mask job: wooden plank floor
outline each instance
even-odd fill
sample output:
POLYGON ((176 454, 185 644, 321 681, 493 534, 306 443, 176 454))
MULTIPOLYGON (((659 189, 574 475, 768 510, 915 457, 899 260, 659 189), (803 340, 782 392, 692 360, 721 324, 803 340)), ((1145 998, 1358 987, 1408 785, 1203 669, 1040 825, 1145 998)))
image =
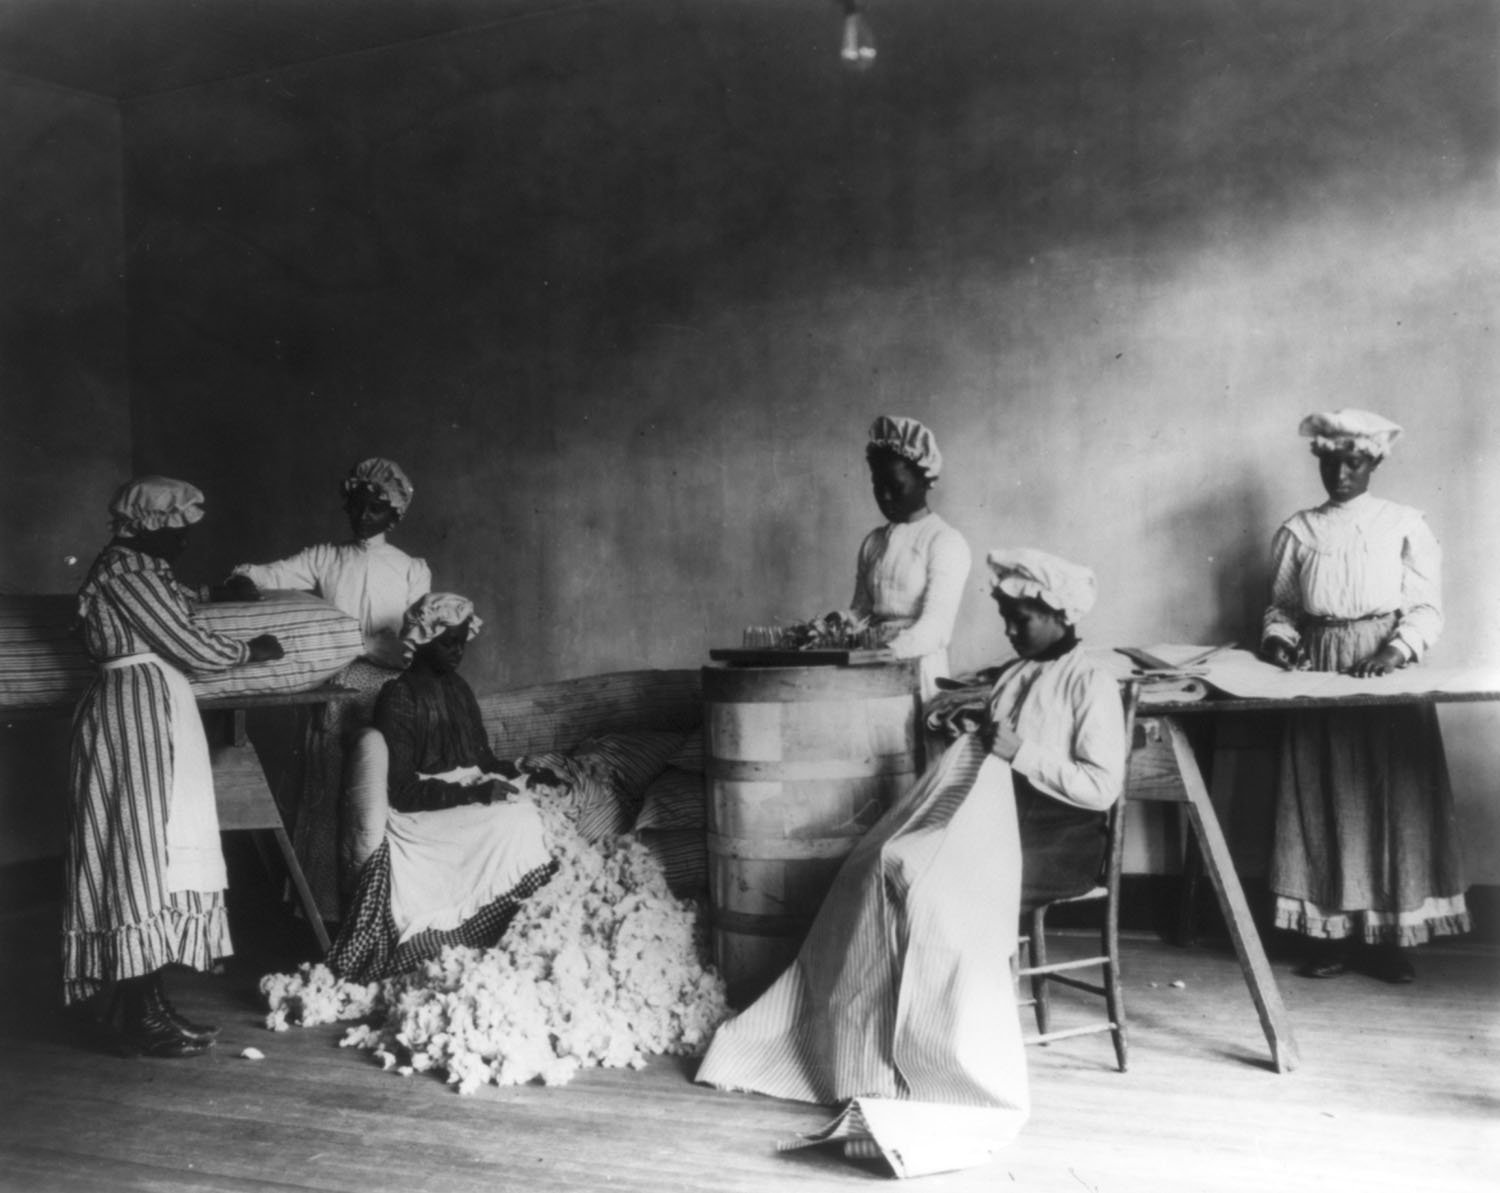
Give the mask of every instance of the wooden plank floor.
MULTIPOLYGON (((718 1092, 691 1083, 694 1062, 661 1057, 643 1071, 590 1071, 564 1087, 493 1088, 462 1098, 434 1078, 386 1074, 363 1052, 338 1048, 339 1027, 267 1033, 254 983, 266 956, 240 956, 225 976, 173 974, 172 988, 186 1013, 222 1024, 222 1041, 209 1056, 188 1061, 123 1060, 100 1049, 56 1004, 56 908, 0 917, 0 1186, 6 1190, 487 1190, 713 1190, 817 1193, 866 1187, 886 1178, 821 1149, 778 1155, 774 1143, 821 1125, 827 1114, 815 1107, 718 1092), (264 1062, 238 1059, 247 1045, 265 1052, 264 1062)), ((1271 1072, 1256 1017, 1231 953, 1209 946, 1184 951, 1145 936, 1125 942, 1133 1066, 1128 1074, 1115 1073, 1106 1036, 1085 1037, 1030 1051, 1033 1115, 1021 1138, 987 1168, 921 1179, 931 1193, 983 1190, 1312 1193, 1494 1190, 1500 1182, 1500 959, 1494 949, 1460 943, 1421 951, 1417 984, 1392 988, 1361 977, 1307 983, 1275 964, 1301 1044, 1303 1066, 1287 1076, 1271 1072)))

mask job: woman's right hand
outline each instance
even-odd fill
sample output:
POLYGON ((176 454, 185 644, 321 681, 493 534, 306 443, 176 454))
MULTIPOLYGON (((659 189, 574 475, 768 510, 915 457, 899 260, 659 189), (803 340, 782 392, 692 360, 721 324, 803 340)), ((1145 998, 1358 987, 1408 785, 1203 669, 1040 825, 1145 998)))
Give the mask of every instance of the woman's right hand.
POLYGON ((257 601, 261 599, 260 590, 249 577, 241 574, 229 575, 221 584, 210 586, 209 595, 211 602, 242 602, 257 601))
POLYGON ((1262 644, 1260 655, 1263 660, 1276 666, 1283 670, 1294 670, 1296 665, 1296 650, 1291 644, 1280 638, 1269 638, 1262 644))
POLYGON ((275 635, 267 633, 258 636, 249 640, 247 644, 250 653, 249 662, 273 661, 282 659, 285 655, 284 649, 275 635))

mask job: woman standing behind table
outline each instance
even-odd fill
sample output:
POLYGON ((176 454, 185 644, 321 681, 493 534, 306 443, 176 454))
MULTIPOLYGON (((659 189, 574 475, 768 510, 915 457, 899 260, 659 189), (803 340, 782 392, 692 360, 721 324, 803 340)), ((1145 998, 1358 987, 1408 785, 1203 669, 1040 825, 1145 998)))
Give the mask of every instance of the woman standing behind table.
POLYGON ((185 547, 189 527, 203 518, 203 493, 185 482, 155 476, 137 479, 120 489, 110 505, 113 538, 94 562, 77 598, 87 651, 101 668, 74 715, 70 763, 71 788, 63 933, 64 1001, 72 1005, 113 984, 114 999, 107 1019, 125 1053, 177 1058, 200 1054, 210 1047, 217 1029, 184 1020, 169 1000, 162 983, 162 968, 173 963, 207 971, 216 959, 232 954, 223 898, 226 880, 207 745, 193 694, 182 671, 207 672, 282 657, 281 644, 270 634, 240 642, 203 628, 194 618, 195 595, 177 582, 171 565, 185 547))
POLYGON ((915 419, 880 416, 871 425, 866 451, 876 503, 888 524, 871 531, 860 546, 851 611, 858 617, 869 617, 880 639, 897 658, 920 658, 921 695, 925 699, 936 693, 936 678, 949 674, 947 650, 972 562, 970 551, 962 535, 928 507, 928 494, 941 473, 942 457, 931 431, 915 419))
POLYGON ((340 919, 340 892, 352 888, 358 864, 383 834, 384 824, 366 824, 357 800, 350 802, 345 793, 363 790, 359 782, 346 783, 345 738, 352 730, 370 725, 378 692, 406 666, 400 634, 406 608, 431 590, 431 573, 425 561, 409 555, 387 542, 387 535, 409 508, 414 488, 401 467, 389 460, 373 457, 354 466, 342 484, 344 506, 353 536, 351 543, 312 546, 288 558, 264 565, 243 564, 234 568, 229 582, 261 588, 311 591, 363 624, 366 652, 333 681, 360 692, 358 700, 326 705, 308 733, 303 787, 295 814, 293 841, 321 915, 332 922, 340 919))
MULTIPOLYGON (((1435 936, 1469 930, 1452 796, 1435 708, 1430 706, 1398 705, 1298 713, 1285 721, 1270 886, 1276 897, 1276 924, 1308 937, 1312 951, 1301 975, 1328 979, 1358 966, 1391 983, 1414 980, 1408 949, 1435 936)), ((1402 429, 1376 414, 1348 409, 1307 416, 1298 430, 1310 438, 1329 501, 1291 517, 1275 534, 1272 600, 1264 619, 1262 656, 1280 666, 1378 676, 1417 661, 1435 642, 1442 627, 1439 545, 1418 510, 1368 495, 1370 479, 1402 429)))

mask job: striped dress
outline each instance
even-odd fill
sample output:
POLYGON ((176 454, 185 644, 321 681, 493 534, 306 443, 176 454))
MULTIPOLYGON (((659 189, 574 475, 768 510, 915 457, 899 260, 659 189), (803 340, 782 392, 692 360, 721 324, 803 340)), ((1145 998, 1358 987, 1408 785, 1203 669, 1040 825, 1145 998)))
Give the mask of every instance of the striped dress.
POLYGON ((231 951, 222 891, 170 891, 167 879, 167 813, 172 786, 174 748, 168 670, 215 672, 246 662, 247 644, 202 628, 194 619, 191 593, 177 582, 168 563, 117 542, 100 553, 79 592, 78 606, 86 647, 97 664, 150 652, 156 661, 101 670, 82 699, 74 717, 70 761, 72 799, 69 807, 63 940, 64 999, 70 1004, 96 993, 104 982, 149 974, 172 962, 203 969, 231 951))

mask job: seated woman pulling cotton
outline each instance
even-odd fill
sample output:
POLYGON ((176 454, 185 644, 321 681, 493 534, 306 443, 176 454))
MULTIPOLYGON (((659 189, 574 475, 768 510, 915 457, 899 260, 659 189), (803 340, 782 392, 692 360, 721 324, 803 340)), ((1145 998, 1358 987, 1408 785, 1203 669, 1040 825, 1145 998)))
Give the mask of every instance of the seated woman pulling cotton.
POLYGON ((349 915, 327 958, 330 967, 347 979, 366 981, 411 969, 449 945, 487 947, 496 943, 517 906, 551 877, 552 865, 539 816, 533 804, 505 800, 529 785, 532 775, 492 753, 473 691, 457 672, 467 645, 483 626, 469 599, 440 592, 421 597, 405 615, 401 638, 413 654, 408 670, 382 690, 375 709, 375 728, 364 732, 357 745, 367 771, 384 763, 389 803, 385 839, 362 866, 349 915))
POLYGON ((1024 899, 1036 899, 1091 884, 1099 866, 1102 814, 1119 796, 1125 772, 1124 718, 1117 683, 1082 653, 1073 627, 1094 601, 1093 573, 1037 550, 991 552, 991 588, 1018 659, 1002 668, 976 717, 955 717, 959 738, 858 843, 840 870, 793 965, 752 1006, 720 1028, 696 1078, 711 1085, 818 1103, 850 1103, 821 1138, 844 1141, 850 1155, 882 1154, 901 1176, 983 1163, 1018 1132, 1030 1111, 1025 1062, 1010 964, 1024 899))

